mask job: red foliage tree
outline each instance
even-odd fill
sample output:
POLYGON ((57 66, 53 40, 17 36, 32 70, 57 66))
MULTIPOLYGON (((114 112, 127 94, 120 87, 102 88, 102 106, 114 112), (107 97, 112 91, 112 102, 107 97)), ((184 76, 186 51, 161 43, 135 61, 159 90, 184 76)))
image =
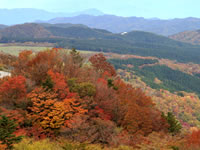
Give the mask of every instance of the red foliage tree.
POLYGON ((107 62, 105 57, 101 52, 100 54, 96 54, 89 59, 89 60, 97 71, 101 73, 107 72, 110 76, 115 76, 116 74, 116 72, 114 68, 111 64, 107 62))
POLYGON ((186 146, 191 147, 200 148, 200 130, 196 130, 194 131, 186 137, 186 146))
POLYGON ((32 52, 33 51, 23 51, 19 54, 18 58, 14 64, 14 69, 13 74, 16 75, 22 75, 26 77, 29 77, 28 71, 29 73, 29 67, 27 67, 28 64, 32 57, 31 58, 32 52))
POLYGON ((115 83, 118 88, 117 92, 120 102, 121 106, 119 107, 122 109, 123 115, 124 117, 121 117, 118 123, 120 124, 131 133, 134 134, 138 134, 147 135, 153 131, 161 130, 166 128, 166 121, 162 119, 161 114, 161 113, 155 111, 154 103, 152 101, 150 97, 146 96, 142 90, 133 88, 131 87, 133 86, 125 84, 123 81, 119 80, 115 83), (153 123, 157 121, 161 122, 158 130, 157 126, 153 123), (159 116, 155 118, 155 115, 159 116))
POLYGON ((59 51, 56 49, 51 49, 53 50, 43 51, 42 51, 36 54, 37 55, 32 55, 32 51, 24 51, 20 53, 18 59, 15 64, 14 67, 14 72, 12 73, 19 75, 23 75, 31 79, 37 83, 35 84, 41 84, 42 80, 46 78, 48 70, 52 69, 53 70, 58 70, 61 68, 62 64, 61 57, 60 59, 59 51))
POLYGON ((119 99, 117 97, 116 91, 111 88, 109 88, 106 80, 102 78, 100 78, 97 80, 96 87, 96 93, 94 99, 95 103, 97 104, 99 108, 103 109, 103 113, 110 116, 109 118, 114 121, 116 122, 120 117, 120 115, 122 115, 119 106, 120 108, 119 99))
POLYGON ((70 98, 76 95, 75 93, 70 93, 69 89, 67 85, 65 76, 64 75, 60 73, 54 72, 51 70, 50 71, 49 69, 48 74, 50 77, 53 83, 53 89, 58 95, 59 99, 70 98))
POLYGON ((17 76, 15 77, 9 77, 6 81, 1 84, 0 89, 0 98, 4 103, 11 104, 17 104, 22 97, 23 99, 26 95, 26 87, 25 82, 26 84, 26 79, 22 76, 17 76))

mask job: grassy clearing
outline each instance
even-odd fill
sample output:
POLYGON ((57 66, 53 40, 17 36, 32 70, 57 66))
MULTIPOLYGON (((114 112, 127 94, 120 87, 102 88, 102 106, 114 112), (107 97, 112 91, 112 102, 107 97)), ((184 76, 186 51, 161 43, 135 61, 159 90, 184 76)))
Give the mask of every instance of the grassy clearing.
POLYGON ((23 46, 4 46, 0 45, 0 52, 2 52, 17 56, 21 51, 26 50, 32 50, 33 52, 37 52, 49 49, 49 47, 37 47, 23 46))
MULTIPOLYGON (((0 43, 0 52, 2 52, 17 56, 18 56, 19 53, 24 50, 32 50, 34 52, 44 51, 45 50, 53 48, 51 47, 45 47, 35 46, 37 47, 33 46, 8 46, 0 43)), ((97 52, 88 51, 78 50, 79 51, 81 52, 79 53, 86 54, 93 54, 97 52)))

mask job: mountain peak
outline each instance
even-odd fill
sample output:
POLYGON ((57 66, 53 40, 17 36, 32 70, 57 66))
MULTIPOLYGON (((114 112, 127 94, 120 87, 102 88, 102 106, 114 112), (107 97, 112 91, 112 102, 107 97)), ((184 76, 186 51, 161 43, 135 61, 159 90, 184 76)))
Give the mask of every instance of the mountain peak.
POLYGON ((97 9, 93 8, 89 9, 87 9, 78 13, 83 14, 96 16, 100 16, 105 14, 101 11, 97 9))

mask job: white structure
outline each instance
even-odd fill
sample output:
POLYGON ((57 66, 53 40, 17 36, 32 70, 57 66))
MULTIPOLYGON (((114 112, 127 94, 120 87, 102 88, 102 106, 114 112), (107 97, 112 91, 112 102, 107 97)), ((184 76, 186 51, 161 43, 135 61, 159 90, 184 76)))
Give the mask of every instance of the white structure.
POLYGON ((2 71, 0 71, 0 78, 2 78, 6 76, 11 76, 11 73, 2 71))
POLYGON ((129 32, 125 32, 121 33, 121 35, 124 35, 128 33, 129 32))

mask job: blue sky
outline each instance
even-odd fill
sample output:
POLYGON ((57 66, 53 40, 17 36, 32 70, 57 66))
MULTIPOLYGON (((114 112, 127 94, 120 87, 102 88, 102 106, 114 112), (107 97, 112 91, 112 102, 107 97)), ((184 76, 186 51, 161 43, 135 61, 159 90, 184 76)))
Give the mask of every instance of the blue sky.
POLYGON ((50 11, 59 12, 70 12, 81 11, 86 9, 95 8, 109 14, 113 14, 121 16, 135 16, 140 17, 151 18, 156 17, 165 19, 170 18, 176 18, 195 17, 199 17, 200 19, 200 0, 0 0, 0 8, 35 8, 42 9, 50 11))

